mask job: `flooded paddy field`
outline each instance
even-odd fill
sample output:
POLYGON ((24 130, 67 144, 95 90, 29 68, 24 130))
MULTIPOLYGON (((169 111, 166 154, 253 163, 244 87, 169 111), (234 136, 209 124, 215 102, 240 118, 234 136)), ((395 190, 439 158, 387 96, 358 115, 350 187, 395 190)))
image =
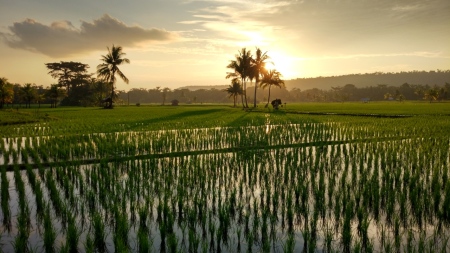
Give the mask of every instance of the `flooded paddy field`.
POLYGON ((218 124, 175 129, 170 127, 146 128, 146 123, 136 129, 124 124, 119 131, 89 131, 65 134, 50 123, 28 135, 4 137, 0 140, 0 160, 1 178, 0 247, 5 252, 127 252, 403 252, 448 252, 450 235, 450 133, 443 131, 449 124, 449 118, 429 119, 404 119, 344 118, 336 116, 324 119, 309 115, 288 116, 281 114, 252 112, 252 119, 241 125, 218 124))

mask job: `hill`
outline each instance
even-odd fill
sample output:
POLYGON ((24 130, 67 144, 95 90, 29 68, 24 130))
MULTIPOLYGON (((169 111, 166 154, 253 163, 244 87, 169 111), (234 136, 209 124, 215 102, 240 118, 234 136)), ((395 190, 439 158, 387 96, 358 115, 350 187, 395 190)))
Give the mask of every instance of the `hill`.
POLYGON ((442 86, 446 83, 450 83, 450 70, 439 70, 435 71, 413 71, 409 72, 387 73, 380 72, 361 74, 354 74, 338 76, 307 78, 299 78, 285 81, 286 87, 289 90, 296 88, 303 90, 315 88, 323 90, 328 90, 332 87, 343 86, 347 84, 352 84, 359 88, 372 86, 376 86, 380 84, 384 84, 390 86, 399 86, 405 83, 414 84, 425 84, 442 86))
POLYGON ((180 90, 187 89, 191 91, 202 90, 202 89, 205 90, 215 89, 222 90, 227 88, 229 86, 227 85, 205 85, 203 86, 185 86, 177 88, 177 90, 180 90))

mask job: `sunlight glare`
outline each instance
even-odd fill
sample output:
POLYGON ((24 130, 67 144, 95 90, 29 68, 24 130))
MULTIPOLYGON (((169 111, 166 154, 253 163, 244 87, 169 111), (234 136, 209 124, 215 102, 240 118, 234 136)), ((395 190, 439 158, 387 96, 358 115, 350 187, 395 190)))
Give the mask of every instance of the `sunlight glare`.
POLYGON ((287 56, 284 54, 276 52, 267 52, 270 57, 267 64, 266 65, 266 69, 269 70, 275 69, 282 74, 284 80, 285 79, 291 79, 299 77, 300 67, 301 63, 300 63, 299 59, 295 58, 296 57, 287 56))

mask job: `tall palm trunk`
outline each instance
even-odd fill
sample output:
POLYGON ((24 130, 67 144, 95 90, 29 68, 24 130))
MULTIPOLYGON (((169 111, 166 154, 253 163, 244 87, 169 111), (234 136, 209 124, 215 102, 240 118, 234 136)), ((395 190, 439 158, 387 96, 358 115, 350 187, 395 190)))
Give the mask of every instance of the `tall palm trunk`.
POLYGON ((242 93, 241 95, 242 105, 244 109, 245 107, 244 99, 245 95, 245 85, 244 78, 242 78, 242 80, 243 88, 244 88, 242 93))
POLYGON ((269 85, 269 87, 268 100, 266 106, 267 107, 268 107, 270 99, 270 93, 271 85, 269 85))
POLYGON ((254 95, 254 108, 256 108, 256 101, 257 87, 259 80, 255 80, 255 84, 254 95))

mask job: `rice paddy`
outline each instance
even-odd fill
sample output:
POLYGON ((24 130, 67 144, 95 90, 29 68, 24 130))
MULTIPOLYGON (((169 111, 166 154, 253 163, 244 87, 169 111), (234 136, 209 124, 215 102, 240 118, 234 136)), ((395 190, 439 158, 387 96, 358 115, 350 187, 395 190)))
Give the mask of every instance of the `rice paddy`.
POLYGON ((303 252, 450 252, 450 127, 449 104, 398 104, 373 103, 368 110, 365 104, 320 104, 313 114, 298 114, 312 111, 314 104, 292 105, 279 111, 259 110, 248 112, 223 106, 162 107, 158 106, 118 107, 113 110, 77 108, 42 109, 29 117, 46 114, 45 120, 38 119, 29 124, 10 124, 0 126, 0 234, 0 247, 5 252, 303 252), (337 111, 342 115, 319 115, 337 111))

